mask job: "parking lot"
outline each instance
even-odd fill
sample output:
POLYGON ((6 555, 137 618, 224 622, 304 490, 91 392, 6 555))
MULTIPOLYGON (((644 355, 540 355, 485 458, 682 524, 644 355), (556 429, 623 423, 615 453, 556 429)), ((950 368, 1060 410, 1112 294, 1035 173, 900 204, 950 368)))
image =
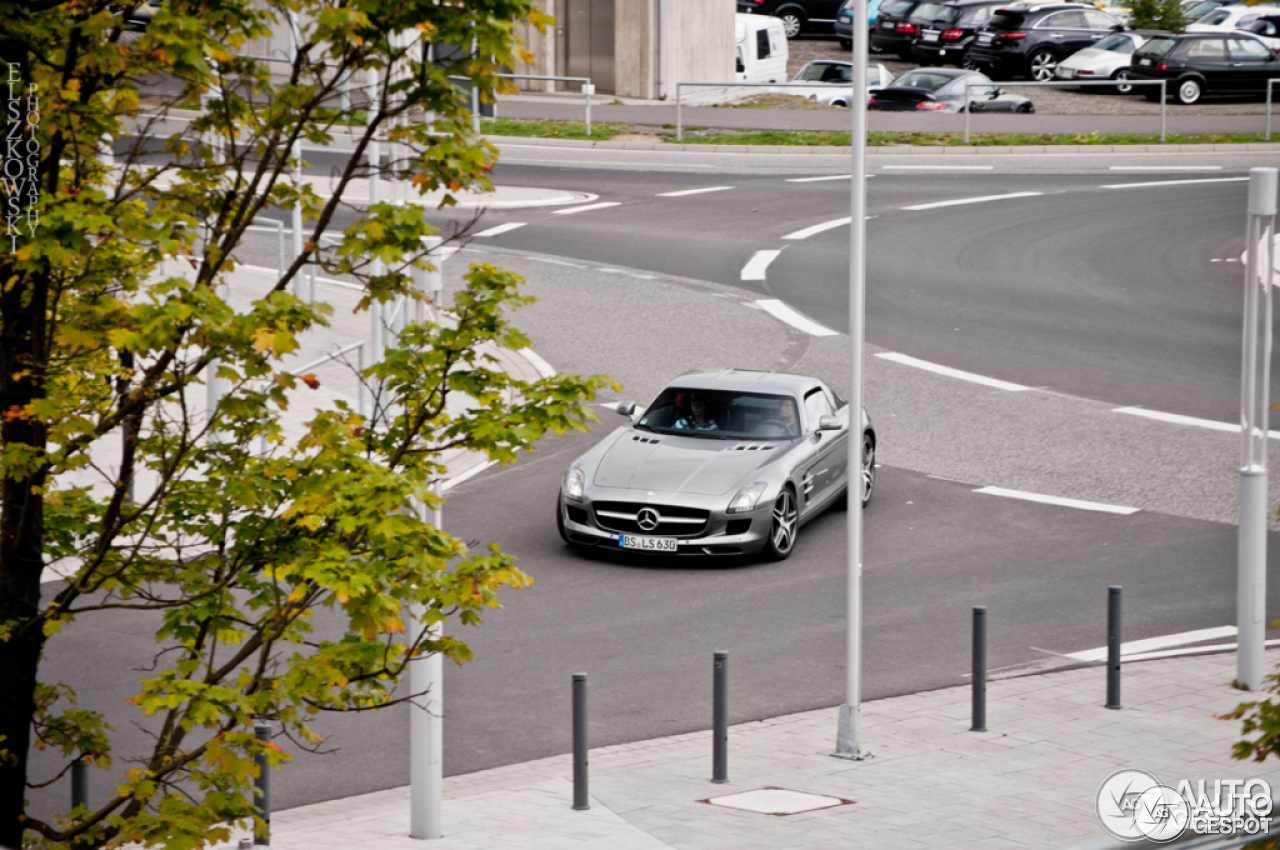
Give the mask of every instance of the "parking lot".
MULTIPOLYGON (((1068 115, 1159 115, 1160 104, 1148 101, 1142 94, 1118 95, 1103 87, 1077 88, 1059 87, 1038 91, 1017 85, 1012 92, 1032 99, 1037 113, 1068 115)), ((849 59, 849 53, 841 48, 834 35, 805 34, 789 42, 788 72, 792 77, 809 61, 820 59, 849 59)), ((1193 106, 1184 106, 1170 102, 1167 108, 1169 115, 1221 115, 1264 114, 1266 104, 1256 99, 1215 97, 1193 106)), ((871 54, 871 61, 883 63, 895 77, 915 67, 917 63, 905 62, 891 54, 871 54)), ((1280 103, 1273 110, 1280 112, 1280 103)))

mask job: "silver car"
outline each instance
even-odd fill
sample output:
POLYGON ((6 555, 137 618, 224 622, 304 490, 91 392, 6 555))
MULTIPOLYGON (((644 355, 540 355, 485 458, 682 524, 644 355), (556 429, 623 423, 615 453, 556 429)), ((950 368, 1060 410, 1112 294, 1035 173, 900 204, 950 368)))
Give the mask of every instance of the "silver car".
MULTIPOLYGON (((778 561, 792 553, 800 527, 834 504, 846 504, 849 479, 849 405, 816 378, 773 372, 726 370, 686 373, 668 385, 641 414, 631 402, 620 403, 616 409, 631 420, 572 463, 563 478, 557 501, 557 527, 566 543, 668 555, 763 553, 778 561)), ((876 435, 865 409, 861 418, 861 459, 862 505, 869 501, 874 484, 876 435)))
POLYGON ((1151 32, 1123 31, 1108 34, 1090 47, 1078 51, 1059 63, 1055 73, 1057 80, 1101 81, 1110 79, 1119 81, 1114 90, 1125 95, 1133 91, 1133 86, 1123 82, 1129 78, 1130 61, 1135 50, 1148 40, 1151 32))

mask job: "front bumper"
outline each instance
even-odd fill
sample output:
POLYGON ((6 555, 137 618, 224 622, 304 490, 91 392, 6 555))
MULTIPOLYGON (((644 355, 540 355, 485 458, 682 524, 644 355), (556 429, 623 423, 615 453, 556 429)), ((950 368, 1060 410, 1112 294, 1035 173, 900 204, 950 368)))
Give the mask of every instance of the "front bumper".
MULTIPOLYGON (((692 534, 676 536, 677 550, 673 555, 736 555, 751 554, 761 551, 767 542, 772 520, 771 502, 762 500, 761 506, 752 512, 729 514, 722 508, 709 510, 705 525, 692 534)), ((618 503, 617 497, 596 500, 586 499, 580 502, 568 500, 560 493, 559 508, 566 536, 575 544, 644 555, 661 555, 672 556, 671 552, 648 551, 623 548, 621 544, 625 522, 603 518, 596 512, 596 501, 618 503)), ((654 503, 633 499, 629 501, 637 507, 654 503)), ((654 536, 670 536, 659 531, 648 533, 654 536)), ((625 533, 647 533, 628 529, 625 533)))

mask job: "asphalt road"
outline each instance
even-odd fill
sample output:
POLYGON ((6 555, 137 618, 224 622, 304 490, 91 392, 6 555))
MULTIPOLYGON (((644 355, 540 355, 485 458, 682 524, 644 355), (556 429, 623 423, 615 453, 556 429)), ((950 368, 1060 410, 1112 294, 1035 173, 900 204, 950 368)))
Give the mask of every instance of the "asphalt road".
MULTIPOLYGON (((1239 177, 1241 158, 1200 157, 1003 165, 979 172, 894 170, 905 159, 879 158, 870 183, 868 341, 872 353, 898 352, 1043 390, 1005 393, 871 357, 867 400, 883 440, 877 493, 867 511, 865 696, 871 698, 960 683, 968 665, 968 615, 973 604, 989 605, 992 669, 1061 662, 1058 655, 1104 644, 1106 586, 1125 586, 1126 640, 1227 624, 1234 620, 1235 528, 1229 523, 1236 437, 1116 416, 1111 407, 1133 405, 1230 422, 1238 404, 1240 268, 1245 190, 1241 181, 1107 190, 1111 184, 1239 177), (985 484, 1139 507, 1127 516, 1005 499, 974 491, 985 484), (1116 163, 1223 168, 1211 173, 1113 172, 1116 163), (903 207, 1026 192, 1042 194, 918 210, 903 207)), ((477 659, 445 674, 446 773, 456 774, 569 750, 569 674, 591 673, 592 743, 600 745, 706 728, 710 720, 710 652, 727 648, 732 658, 731 720, 737 722, 839 703, 844 689, 844 516, 830 513, 807 526, 787 563, 637 561, 567 550, 554 532, 551 504, 566 463, 617 423, 606 419, 596 433, 551 439, 512 469, 494 469, 451 490, 444 527, 466 540, 501 543, 537 581, 467 634, 477 659)), ((619 205, 559 216, 550 208, 487 212, 471 233, 506 222, 524 226, 472 241, 465 258, 498 260, 524 274, 539 303, 517 319, 541 354, 562 371, 607 372, 626 385, 622 396, 642 400, 683 369, 718 365, 799 370, 844 384, 846 337, 812 337, 761 312, 756 300, 776 297, 836 331, 844 330, 847 270, 839 228, 790 241, 787 234, 848 214, 848 180, 787 182, 841 173, 829 163, 780 160, 762 173, 742 172, 695 155, 668 169, 633 160, 599 169, 582 153, 577 164, 502 164, 499 182, 582 190, 619 205), (742 269, 760 250, 781 250, 762 280, 741 280, 742 269), (723 185, 732 189, 664 197, 659 194, 723 185)), ((394 712, 320 721, 336 755, 299 754, 272 787, 280 808, 405 783, 407 717, 394 712)), ((82 706, 107 709, 116 721, 122 755, 142 751, 146 731, 121 710, 134 672, 152 661, 146 615, 109 614, 80 624, 50 648, 48 672, 75 685, 82 706)), ((265 236, 245 249, 243 260, 270 265, 275 248, 265 236)), ((59 804, 68 793, 61 783, 34 795, 37 811, 59 804)), ((1271 582, 1270 605, 1280 604, 1280 587, 1271 582)), ((449 261, 451 287, 462 263, 449 261)))

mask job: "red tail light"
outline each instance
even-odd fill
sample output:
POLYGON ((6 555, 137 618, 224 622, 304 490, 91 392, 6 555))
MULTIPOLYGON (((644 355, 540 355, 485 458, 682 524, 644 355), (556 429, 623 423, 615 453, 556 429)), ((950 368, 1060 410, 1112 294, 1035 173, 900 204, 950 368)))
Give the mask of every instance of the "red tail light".
POLYGON ((956 40, 961 39, 964 35, 964 30, 947 30, 942 33, 941 38, 944 40, 956 40))
POLYGON ((1015 32, 1005 33, 1001 36, 1006 40, 1013 41, 1023 39, 1027 37, 1027 33, 1015 32))
POLYGON ((916 34, 916 28, 912 23, 901 22, 897 24, 897 32, 904 34, 916 34))
POLYGON ((918 110, 942 110, 946 108, 946 104, 942 103, 930 101, 922 101, 917 103, 915 108, 918 110))
POLYGON ((1158 70, 1163 71, 1167 71, 1169 67, 1167 64, 1161 64, 1158 66, 1158 70))

